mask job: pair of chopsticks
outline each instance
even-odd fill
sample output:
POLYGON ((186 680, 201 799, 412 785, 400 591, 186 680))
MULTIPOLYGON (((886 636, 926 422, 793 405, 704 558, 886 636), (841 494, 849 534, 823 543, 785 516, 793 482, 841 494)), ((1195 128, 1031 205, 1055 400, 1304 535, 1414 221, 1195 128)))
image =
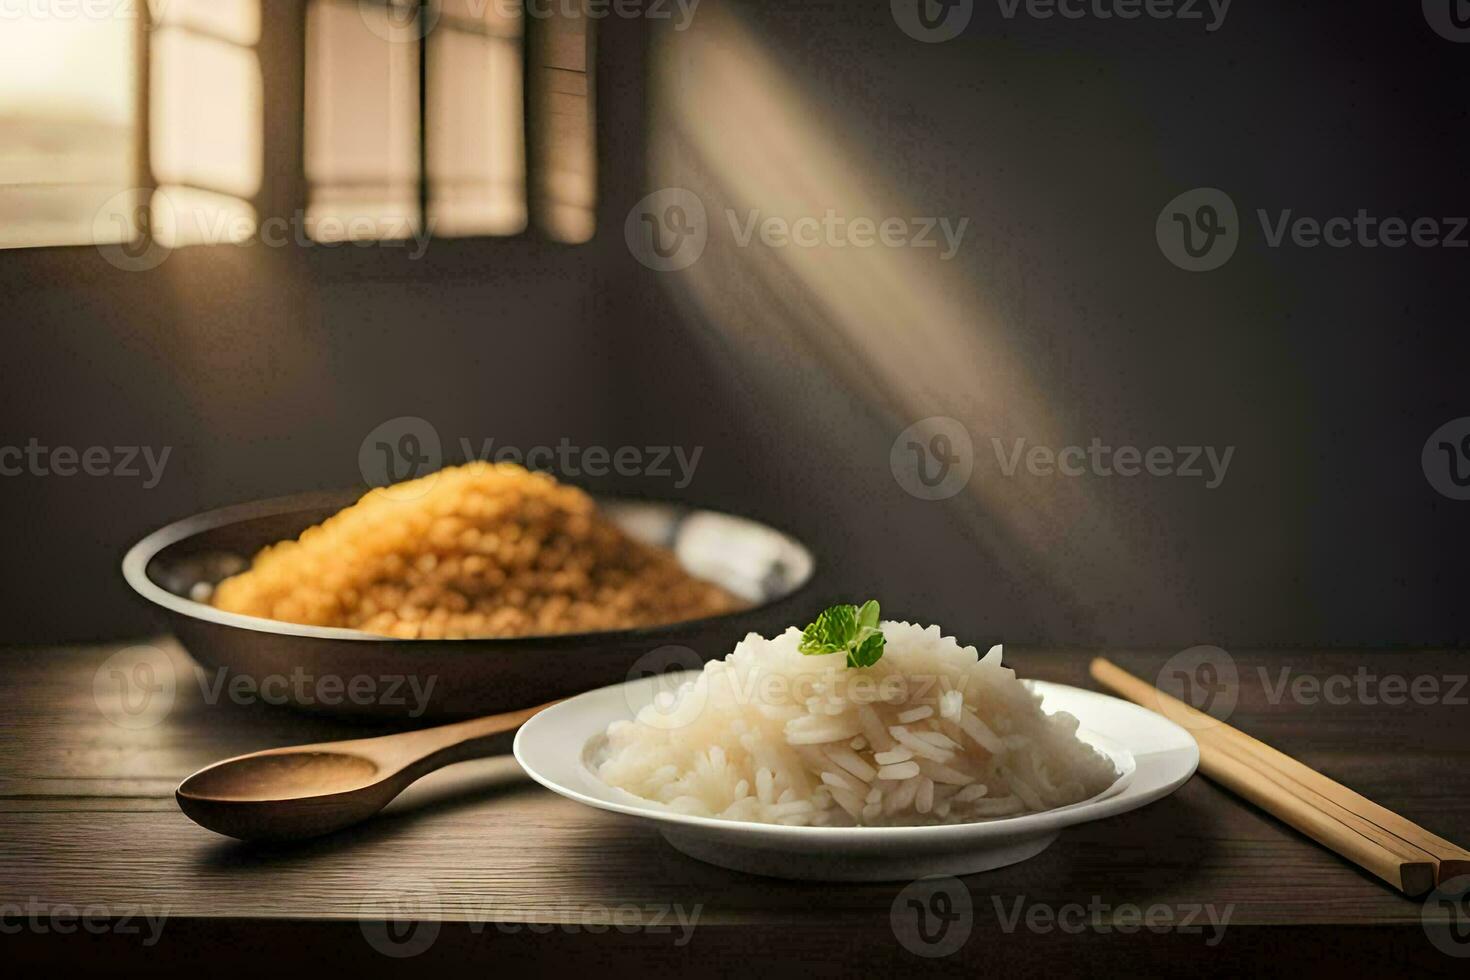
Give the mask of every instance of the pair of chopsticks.
POLYGON ((1200 745, 1200 771, 1213 780, 1409 895, 1421 895, 1456 876, 1470 873, 1470 853, 1260 741, 1171 696, 1102 658, 1095 658, 1090 665, 1091 676, 1104 687, 1129 700, 1186 725, 1200 745))

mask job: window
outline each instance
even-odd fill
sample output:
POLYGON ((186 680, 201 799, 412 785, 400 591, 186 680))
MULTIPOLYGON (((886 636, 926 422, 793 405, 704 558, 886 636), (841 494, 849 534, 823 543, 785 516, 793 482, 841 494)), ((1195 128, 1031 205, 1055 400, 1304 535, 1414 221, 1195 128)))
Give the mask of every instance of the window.
POLYGON ((138 210, 142 203, 139 174, 137 92, 128 82, 136 77, 138 24, 121 0, 112 9, 96 8, 99 15, 88 18, 33 15, 0 23, 0 247, 130 241, 138 233, 138 210))
POLYGON ((421 169, 420 114, 420 48, 412 21, 405 23, 401 11, 389 4, 360 4, 356 0, 314 0, 308 12, 306 60, 305 166, 310 196, 307 211, 307 231, 317 241, 410 238, 419 230, 421 169))
POLYGON ((534 199, 541 227, 553 239, 573 243, 589 240, 594 230, 596 171, 593 75, 590 68, 594 61, 590 18, 567 11, 567 5, 538 4, 542 19, 528 46, 531 63, 532 110, 537 126, 534 153, 536 179, 534 199))
POLYGON ((441 0, 430 5, 410 0, 313 0, 309 16, 307 116, 307 173, 312 193, 307 226, 315 239, 409 237, 424 221, 437 236, 514 234, 527 223, 521 5, 501 0, 441 0))
MULTIPOLYGON (((558 241, 579 242, 591 237, 595 196, 590 20, 566 4, 524 4, 518 0, 305 0, 305 35, 282 62, 302 66, 306 229, 316 241, 395 239, 516 234, 532 223, 558 241)), ((265 86, 259 49, 263 31, 261 0, 90 0, 77 6, 34 5, 0 25, 0 247, 153 242, 165 248, 248 241, 258 233, 264 180, 265 86)), ((300 113, 287 75, 272 111, 300 113)), ((296 33, 272 22, 272 45, 296 33)))
POLYGON ((256 234, 256 212, 250 200, 260 191, 262 178, 262 77, 256 50, 260 32, 260 0, 173 0, 158 6, 151 48, 151 170, 159 186, 152 200, 152 235, 162 245, 175 247, 192 244, 240 242, 256 234))
POLYGON ((427 115, 428 211, 432 232, 444 236, 515 233, 524 229, 527 221, 523 92, 522 15, 516 6, 479 0, 445 0, 439 22, 428 38, 427 115))

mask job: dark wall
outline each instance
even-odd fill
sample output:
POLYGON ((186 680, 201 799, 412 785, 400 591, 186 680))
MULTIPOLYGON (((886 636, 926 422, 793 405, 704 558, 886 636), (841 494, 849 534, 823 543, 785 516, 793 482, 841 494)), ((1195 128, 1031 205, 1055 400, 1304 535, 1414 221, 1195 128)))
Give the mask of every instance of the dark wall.
MULTIPOLYGON (((1438 494, 1421 468, 1421 448, 1441 423, 1470 414, 1463 382, 1468 248, 1396 248, 1269 247, 1255 212, 1448 218, 1470 214, 1465 104, 1470 48, 1429 29, 1417 5, 1235 3, 1217 32, 1195 22, 1004 19, 995 4, 980 3, 960 38, 922 45, 896 29, 886 4, 742 3, 660 43, 688 59, 672 73, 693 85, 718 51, 758 52, 738 89, 710 99, 711 126, 736 126, 742 96, 760 107, 766 69, 799 94, 842 172, 806 184, 808 212, 852 204, 838 184, 858 183, 903 214, 969 216, 971 233, 942 280, 978 299, 960 319, 989 349, 959 365, 975 389, 1001 389, 1000 406, 937 391, 897 392, 869 372, 839 369, 853 324, 890 332, 884 352, 948 377, 944 351, 918 351, 913 321, 867 322, 808 284, 785 252, 736 247, 719 225, 721 209, 773 205, 763 186, 704 154, 709 128, 687 114, 649 185, 696 188, 714 222, 706 252, 694 269, 657 275, 680 314, 649 306, 662 334, 648 377, 677 379, 685 438, 727 438, 737 451, 707 454, 709 482, 729 501, 787 514, 795 526, 825 530, 842 557, 832 591, 881 592, 894 608, 980 634, 1048 644, 1463 644, 1469 504, 1438 494), (1095 435, 1110 445, 1236 447, 1226 481, 1214 491, 1180 478, 1004 478, 989 439, 1085 445, 1095 435), (908 423, 936 413, 963 421, 976 444, 971 492, 938 504, 901 492, 888 471, 889 446, 908 423), (1155 220, 1167 200, 1196 186, 1225 189, 1241 212, 1241 240, 1233 259, 1213 272, 1188 272, 1169 264, 1155 239, 1155 220), (1030 397, 1050 410, 1049 425, 1031 424, 1005 407, 1030 397)), ((779 157, 791 183, 826 157, 766 136, 760 150, 779 157)), ((751 113, 751 139, 760 140, 760 112, 751 113)))
MULTIPOLYGON (((880 595, 889 609, 973 635, 1058 644, 1444 644, 1467 638, 1458 600, 1470 583, 1457 543, 1470 528, 1470 506, 1437 494, 1420 468, 1420 450, 1435 427, 1464 414, 1466 249, 1268 248, 1253 213, 1470 215, 1466 130, 1470 51, 1429 31, 1416 5, 1235 3, 1215 33, 1194 22, 1006 19, 983 3, 960 38, 922 45, 896 29, 887 3, 703 2, 691 32, 609 19, 599 44, 602 178, 599 237, 575 249, 525 238, 435 243, 417 263, 394 249, 188 249, 149 274, 120 273, 88 248, 0 252, 0 297, 12 341, 0 396, 1 443, 173 446, 165 478, 155 490, 124 479, 12 477, 0 480, 0 512, 13 553, 0 577, 13 625, 7 639, 30 641, 139 632, 150 624, 114 570, 125 545, 161 522, 227 502, 358 482, 358 444, 376 424, 401 414, 428 418, 450 445, 461 436, 517 444, 678 445, 703 451, 691 486, 643 477, 586 481, 599 487, 706 501, 768 518, 812 540, 827 560, 819 597, 880 595), (735 250, 720 232, 695 270, 658 274, 637 263, 623 240, 623 219, 640 196, 669 183, 695 184, 712 214, 752 202, 697 150, 644 164, 646 145, 689 144, 663 111, 679 95, 679 73, 644 84, 646 40, 663 53, 713 40, 730 17, 815 112, 826 145, 891 207, 971 219, 963 247, 935 283, 963 285, 977 338, 1007 358, 940 366, 972 375, 974 386, 1047 407, 1046 426, 966 398, 896 386, 843 339, 850 324, 776 257, 735 250), (990 437, 1037 442, 1236 446, 1227 480, 1215 491, 1181 479, 1014 479, 997 474, 990 437), (1244 237, 1230 263, 1210 273, 1185 273, 1162 257, 1153 230, 1164 202, 1198 185, 1225 189, 1241 211, 1244 237), (900 430, 928 414, 959 418, 977 447, 971 489, 946 502, 919 501, 898 487, 888 453, 900 430)), ((277 206, 296 199, 289 71, 272 96, 277 206)), ((709 96, 708 124, 737 121, 732 91, 709 96)), ((893 322, 889 348, 923 362, 928 350, 905 350, 910 324, 893 322)), ((810 200, 812 211, 847 203, 835 189, 810 200)), ((278 50, 287 50, 289 18, 271 29, 278 50)))

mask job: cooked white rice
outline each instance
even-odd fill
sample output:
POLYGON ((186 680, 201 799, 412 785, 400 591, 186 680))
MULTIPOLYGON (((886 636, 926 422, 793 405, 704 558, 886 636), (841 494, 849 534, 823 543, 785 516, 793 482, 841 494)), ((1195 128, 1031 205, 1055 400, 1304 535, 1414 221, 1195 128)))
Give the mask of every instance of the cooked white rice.
POLYGON ((664 692, 632 721, 614 722, 591 764, 604 782, 686 814, 790 825, 867 826, 959 823, 1039 811, 1085 800, 1105 790, 1118 776, 1110 760, 1076 737, 1077 720, 1067 713, 1044 714, 1037 696, 1001 663, 1001 646, 995 646, 983 657, 932 627, 884 621, 885 653, 873 667, 848 668, 842 655, 808 656, 797 651, 802 632, 794 627, 770 641, 752 632, 722 661, 713 661, 676 691, 664 692))

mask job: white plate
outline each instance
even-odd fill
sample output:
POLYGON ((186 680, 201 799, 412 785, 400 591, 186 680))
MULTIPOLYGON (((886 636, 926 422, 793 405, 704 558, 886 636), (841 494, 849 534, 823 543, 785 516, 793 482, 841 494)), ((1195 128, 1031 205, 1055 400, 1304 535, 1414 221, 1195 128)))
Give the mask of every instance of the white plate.
POLYGON ((630 719, 661 690, 670 690, 670 675, 656 675, 582 694, 540 713, 520 729, 514 741, 514 756, 531 777, 552 791, 587 805, 653 821, 669 844, 694 858, 731 869, 782 878, 867 881, 906 880, 937 874, 958 875, 993 869, 1025 860, 1044 850, 1065 827, 1128 812, 1168 795, 1189 779, 1199 763, 1198 744, 1185 729, 1145 708, 1105 695, 1053 683, 1031 682, 1048 712, 1067 711, 1080 719, 1079 736, 1111 757, 1122 774, 1109 789, 1088 801, 1040 813, 968 823, 918 827, 797 827, 683 815, 603 783, 583 761, 614 720, 630 719))

